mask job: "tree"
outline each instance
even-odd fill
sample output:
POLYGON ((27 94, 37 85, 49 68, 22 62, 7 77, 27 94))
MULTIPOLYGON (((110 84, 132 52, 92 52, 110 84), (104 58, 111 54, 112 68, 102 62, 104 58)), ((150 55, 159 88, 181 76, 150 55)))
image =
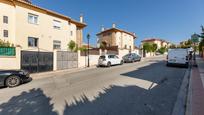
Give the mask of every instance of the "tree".
POLYGON ((152 52, 154 52, 155 53, 158 47, 157 44, 153 43, 155 44, 152 44, 152 52))
POLYGON ((172 44, 172 46, 171 44, 169 48, 173 49, 176 48, 176 45, 172 44))
POLYGON ((83 46, 78 49, 82 52, 84 52, 88 50, 85 46, 84 46, 83 46))
POLYGON ((79 44, 75 44, 74 52, 77 52, 79 50, 78 45, 79 44))
POLYGON ((150 43, 144 43, 143 46, 143 50, 144 50, 148 53, 152 51, 152 47, 150 43))
POLYGON ((189 38, 187 42, 185 42, 185 46, 190 47, 191 47, 192 43, 192 40, 190 39, 189 38))
POLYGON ((199 51, 202 51, 202 47, 204 46, 204 40, 203 38, 199 44, 199 51))
POLYGON ((167 48, 166 47, 161 47, 158 51, 160 54, 164 54, 166 52, 167 48))
POLYGON ((76 46, 76 44, 72 39, 68 44, 68 47, 72 52, 76 46))
POLYGON ((101 42, 99 47, 102 49, 105 49, 107 47, 102 43, 101 42))

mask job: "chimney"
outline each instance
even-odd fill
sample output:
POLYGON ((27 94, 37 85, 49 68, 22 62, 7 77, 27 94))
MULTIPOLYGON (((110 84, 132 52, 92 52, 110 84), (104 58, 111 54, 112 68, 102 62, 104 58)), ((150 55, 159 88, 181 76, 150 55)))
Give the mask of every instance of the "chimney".
POLYGON ((101 31, 105 31, 105 29, 103 25, 101 27, 101 31))
POLYGON ((83 14, 80 14, 80 22, 83 23, 83 14))
POLYGON ((112 25, 112 28, 116 28, 116 24, 114 22, 112 25))

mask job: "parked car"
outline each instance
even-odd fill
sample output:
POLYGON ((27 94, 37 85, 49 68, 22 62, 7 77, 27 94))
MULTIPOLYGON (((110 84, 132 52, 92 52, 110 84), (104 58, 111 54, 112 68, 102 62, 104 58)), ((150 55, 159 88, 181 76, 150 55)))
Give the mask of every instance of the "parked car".
POLYGON ((113 65, 122 65, 123 64, 123 60, 121 59, 117 56, 113 54, 106 54, 108 55, 103 55, 99 57, 98 64, 98 66, 105 66, 109 67, 113 65))
POLYGON ((29 72, 22 70, 0 70, 0 86, 15 87, 21 84, 22 83, 27 82, 32 80, 29 74, 29 72))
POLYGON ((155 55, 163 55, 161 53, 157 52, 156 51, 155 55))
POLYGON ((190 66, 189 65, 189 60, 188 49, 170 49, 168 50, 167 61, 167 66, 172 65, 182 65, 186 67, 190 66))
POLYGON ((124 56, 123 55, 123 59, 125 63, 128 62, 132 62, 132 63, 136 61, 141 61, 141 56, 140 56, 135 53, 132 53, 128 54, 124 56))

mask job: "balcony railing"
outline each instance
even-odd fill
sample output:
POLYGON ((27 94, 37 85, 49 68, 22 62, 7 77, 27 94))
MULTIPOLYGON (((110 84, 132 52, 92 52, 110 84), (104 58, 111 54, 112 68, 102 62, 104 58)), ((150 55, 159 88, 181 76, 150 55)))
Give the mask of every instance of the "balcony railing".
POLYGON ((16 56, 16 48, 14 47, 0 47, 0 56, 16 56))

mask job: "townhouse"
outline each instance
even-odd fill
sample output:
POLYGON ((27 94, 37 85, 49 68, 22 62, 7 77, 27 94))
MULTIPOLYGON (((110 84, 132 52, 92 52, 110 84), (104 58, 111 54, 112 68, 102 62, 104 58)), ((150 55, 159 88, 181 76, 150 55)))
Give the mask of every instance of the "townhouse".
MULTIPOLYGON (((147 38, 141 41, 141 47, 142 47, 144 43, 157 44, 157 50, 163 47, 167 48, 171 45, 170 42, 168 42, 165 40, 158 38, 147 38)), ((153 52, 145 52, 143 49, 143 56, 146 57, 151 56, 153 52)))
POLYGON ((16 51, 16 55, 12 57, 0 57, 0 69, 8 69, 6 68, 18 69, 22 68, 22 53, 26 51, 33 51, 42 52, 52 52, 57 49, 58 50, 67 50, 67 45, 71 39, 72 40, 75 41, 80 48, 83 42, 83 28, 87 26, 83 21, 83 16, 80 16, 80 21, 77 21, 67 16, 40 7, 32 4, 29 0, 0 0, 0 10, 1 8, 0 17, 0 39, 3 40, 8 41, 13 44, 17 48, 16 51), (9 60, 13 60, 15 66, 11 67, 9 65, 9 60), (17 50, 20 49, 20 54, 17 50))
POLYGON ((120 49, 127 49, 131 51, 133 51, 135 47, 134 42, 136 38, 136 37, 135 33, 132 33, 118 28, 117 29, 115 23, 114 25, 113 23, 112 28, 108 29, 104 29, 106 28, 102 27, 101 30, 102 31, 97 34, 98 39, 97 43, 99 48, 102 45, 106 47, 109 47, 116 46, 120 49))

